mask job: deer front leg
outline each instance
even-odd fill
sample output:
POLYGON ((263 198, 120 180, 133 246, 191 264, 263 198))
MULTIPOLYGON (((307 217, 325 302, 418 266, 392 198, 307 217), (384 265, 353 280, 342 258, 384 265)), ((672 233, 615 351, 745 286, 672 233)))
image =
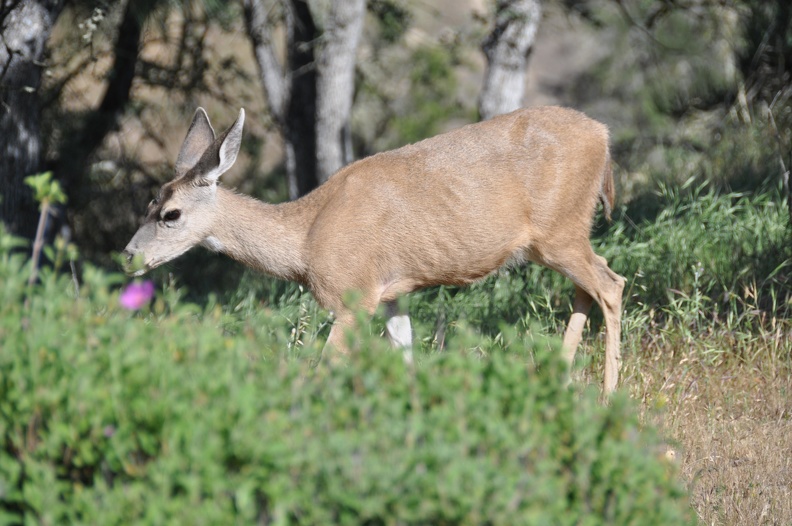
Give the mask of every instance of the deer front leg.
POLYGON ((587 318, 593 303, 593 298, 585 291, 580 287, 576 285, 576 294, 574 302, 573 311, 570 317, 563 339, 563 356, 568 365, 568 371, 566 381, 566 386, 571 383, 573 365, 576 352, 580 342, 587 318))
POLYGON ((348 343, 349 333, 354 330, 355 324, 355 317, 353 313, 348 311, 342 311, 340 312, 335 312, 335 319, 332 326, 327 340, 322 352, 323 359, 332 364, 336 365, 344 363, 349 355, 350 350, 348 343))
POLYGON ((409 364, 413 364, 411 323, 408 315, 399 311, 398 302, 394 300, 385 303, 386 326, 386 334, 391 344, 394 348, 402 350, 405 363, 409 364))
POLYGON ((580 287, 576 285, 576 294, 573 308, 573 312, 570 317, 563 339, 564 357, 570 368, 570 373, 573 364, 577 348, 581 339, 585 324, 593 302, 593 298, 585 291, 580 287))

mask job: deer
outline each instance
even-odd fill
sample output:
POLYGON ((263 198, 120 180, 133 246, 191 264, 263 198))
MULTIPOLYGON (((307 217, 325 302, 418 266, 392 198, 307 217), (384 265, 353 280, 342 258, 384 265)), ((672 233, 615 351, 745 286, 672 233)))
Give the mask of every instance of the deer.
POLYGON ((242 108, 235 122, 217 137, 204 108, 197 108, 177 158, 174 179, 164 184, 149 205, 141 225, 123 252, 128 267, 136 255, 142 267, 133 274, 140 275, 179 256, 197 245, 226 255, 258 271, 307 286, 320 306, 335 316, 322 354, 343 357, 349 353, 346 332, 354 329, 357 307, 372 315, 380 305, 385 305, 386 337, 411 360, 412 332, 408 311, 399 308, 398 297, 419 289, 439 285, 463 286, 481 279, 508 265, 534 262, 561 273, 575 284, 572 313, 563 336, 561 353, 571 368, 593 302, 604 312, 605 336, 604 394, 610 394, 617 387, 620 362, 620 318, 624 278, 610 269, 605 259, 593 251, 589 236, 598 202, 609 221, 615 197, 607 127, 576 110, 553 106, 522 109, 481 122, 469 124, 422 141, 360 159, 340 169, 323 184, 299 199, 273 205, 238 193, 217 183, 234 164, 240 150, 245 114, 242 108), (357 294, 357 304, 349 305, 349 292, 357 294))

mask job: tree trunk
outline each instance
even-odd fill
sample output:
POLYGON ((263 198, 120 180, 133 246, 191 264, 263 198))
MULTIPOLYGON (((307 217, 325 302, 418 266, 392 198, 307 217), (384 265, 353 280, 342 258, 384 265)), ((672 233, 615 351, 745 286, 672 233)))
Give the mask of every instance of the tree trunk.
POLYGON ((487 59, 487 66, 483 86, 479 100, 479 113, 482 120, 521 108, 525 89, 525 73, 529 56, 533 46, 541 15, 540 0, 498 0, 496 5, 495 26, 482 45, 482 49, 487 59))
POLYGON ((325 19, 324 32, 317 27, 316 16, 307 0, 243 0, 247 29, 252 42, 265 95, 272 115, 283 136, 290 199, 295 199, 311 191, 339 168, 351 160, 348 145, 348 124, 354 87, 354 73, 355 55, 365 13, 365 0, 337 0, 332 3, 325 19), (271 29, 279 22, 285 27, 287 57, 284 65, 278 60, 271 29), (282 20, 274 18, 278 4, 282 10, 282 20))
POLYGON ((320 184, 324 182, 334 173, 352 160, 349 156, 349 121, 354 92, 354 77, 356 53, 362 29, 365 12, 365 0, 336 0, 332 5, 324 31, 317 66, 317 120, 316 124, 317 150, 317 173, 320 184))
POLYGON ((284 143, 284 152, 288 183, 289 197, 294 200, 317 186, 315 150, 316 78, 313 43, 318 34, 307 2, 303 0, 243 0, 246 27, 251 40, 270 114, 280 130, 284 143), (285 66, 278 58, 272 30, 279 22, 284 26, 287 53, 285 66), (274 18, 278 13, 276 6, 281 6, 281 21, 274 18))
POLYGON ((0 196, 0 218, 12 233, 30 238, 35 234, 38 212, 30 189, 24 183, 24 177, 42 171, 42 142, 40 134, 40 105, 39 92, 46 45, 53 25, 62 7, 61 0, 0 0, 0 139, 0 196))
POLYGON ((289 185, 289 196, 292 200, 308 193, 319 185, 316 163, 316 78, 314 42, 318 37, 318 32, 308 3, 303 0, 290 0, 291 26, 287 32, 289 39, 287 43, 288 85, 286 114, 281 128, 285 143, 286 163, 289 185))

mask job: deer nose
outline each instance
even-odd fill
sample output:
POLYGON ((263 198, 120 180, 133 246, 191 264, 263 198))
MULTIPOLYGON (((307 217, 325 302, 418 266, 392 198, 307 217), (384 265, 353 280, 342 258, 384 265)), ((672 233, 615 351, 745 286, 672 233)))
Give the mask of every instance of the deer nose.
POLYGON ((130 250, 126 249, 121 253, 124 259, 124 260, 127 264, 131 262, 134 255, 130 250))

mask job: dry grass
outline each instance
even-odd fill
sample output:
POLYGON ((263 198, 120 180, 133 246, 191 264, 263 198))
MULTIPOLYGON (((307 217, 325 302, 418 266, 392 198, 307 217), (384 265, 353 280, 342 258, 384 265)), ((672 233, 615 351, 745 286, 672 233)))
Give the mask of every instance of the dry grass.
POLYGON ((753 329, 749 333, 710 328, 698 334, 678 330, 670 331, 658 330, 653 337, 643 336, 628 344, 625 354, 623 385, 628 386, 634 398, 641 401, 647 420, 654 422, 668 439, 669 448, 666 454, 679 464, 681 474, 690 491, 692 506, 703 525, 792 525, 792 326, 777 324, 772 330, 753 329))

